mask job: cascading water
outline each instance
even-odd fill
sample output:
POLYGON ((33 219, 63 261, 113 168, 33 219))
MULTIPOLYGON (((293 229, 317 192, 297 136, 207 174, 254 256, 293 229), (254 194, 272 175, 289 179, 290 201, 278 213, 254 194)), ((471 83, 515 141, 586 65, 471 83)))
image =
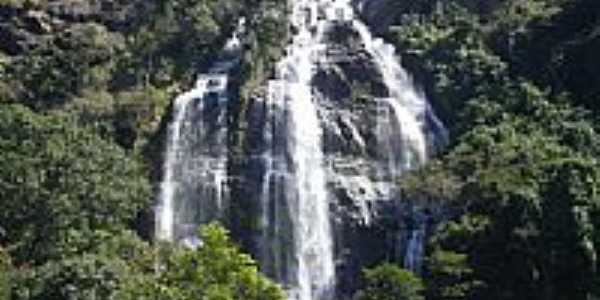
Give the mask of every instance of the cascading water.
MULTIPOLYGON (((427 136, 424 123, 427 117, 437 120, 428 107, 426 99, 416 91, 410 79, 397 60, 394 48, 373 37, 365 25, 353 17, 353 11, 349 0, 324 1, 295 1, 291 23, 296 32, 284 58, 278 68, 278 79, 269 82, 267 100, 268 110, 265 133, 265 142, 270 146, 263 157, 265 167, 261 200, 262 204, 261 266, 266 273, 289 286, 290 298, 303 300, 316 299, 327 299, 331 297, 335 279, 328 201, 328 195, 325 185, 327 181, 321 139, 322 130, 312 91, 314 70, 329 46, 324 38, 326 30, 334 25, 349 24, 356 31, 382 76, 385 85, 389 91, 389 96, 378 100, 385 113, 381 118, 386 132, 382 134, 385 161, 380 168, 386 174, 384 179, 391 188, 402 172, 426 163, 427 136)), ((407 267, 417 269, 422 255, 423 230, 415 231, 407 248, 407 267)), ((390 199, 395 196, 391 190, 386 197, 390 199)))
POLYGON ((198 82, 195 89, 177 98, 174 105, 174 119, 169 129, 169 140, 167 153, 165 161, 164 174, 164 178, 161 187, 161 201, 157 214, 157 237, 162 240, 172 240, 174 235, 174 224, 175 220, 174 203, 173 199, 176 192, 177 186, 175 175, 175 171, 173 167, 179 158, 178 156, 182 129, 182 123, 185 118, 188 105, 191 100, 196 97, 203 97, 205 88, 205 82, 198 82))
POLYGON ((169 127, 169 137, 164 165, 164 176, 160 187, 161 191, 156 213, 156 235, 159 240, 178 241, 192 247, 198 244, 197 230, 199 225, 224 218, 229 196, 227 181, 227 133, 228 71, 238 63, 240 47, 239 35, 243 33, 245 24, 244 19, 240 19, 238 27, 223 49, 223 59, 215 64, 208 74, 204 74, 199 76, 193 89, 179 96, 174 102, 174 118, 169 127))
POLYGON ((404 267, 407 269, 412 271, 417 274, 421 274, 424 251, 424 246, 426 235, 427 220, 429 216, 419 211, 413 209, 411 216, 411 224, 408 236, 406 249, 404 257, 404 267))
MULTIPOLYGON (((376 129, 373 134, 365 134, 349 111, 349 118, 339 118, 360 149, 373 148, 377 155, 365 154, 359 159, 368 171, 354 172, 348 182, 371 182, 385 186, 371 193, 370 199, 389 200, 398 196, 394 187, 403 172, 420 166, 428 159, 432 138, 427 135, 434 131, 435 140, 446 139, 446 130, 434 114, 423 95, 419 93, 395 56, 395 48, 372 36, 367 26, 355 18, 350 0, 298 0, 293 2, 293 10, 290 22, 295 33, 284 57, 277 66, 275 78, 269 81, 263 101, 253 100, 264 112, 256 123, 260 125, 257 147, 247 154, 259 161, 260 168, 249 168, 258 179, 247 180, 247 174, 227 174, 227 72, 236 62, 216 62, 212 75, 200 76, 195 88, 177 98, 174 105, 174 120, 171 124, 157 219, 157 235, 159 239, 179 241, 192 245, 199 243, 195 231, 198 225, 227 217, 227 208, 237 204, 229 202, 229 177, 240 177, 242 182, 257 182, 256 191, 245 200, 253 202, 259 215, 248 216, 251 238, 256 247, 254 254, 260 262, 261 271, 284 285, 292 300, 328 300, 333 298, 336 287, 336 265, 334 255, 334 240, 330 204, 336 200, 330 188, 331 176, 341 176, 325 154, 323 105, 315 96, 314 74, 329 58, 332 47, 325 34, 334 27, 347 27, 357 33, 363 49, 379 73, 388 93, 372 102, 377 105, 376 129)), ((403 250, 405 267, 417 272, 421 269, 426 223, 419 220, 409 230, 403 250)), ((358 203, 367 225, 372 218, 367 203, 358 203)), ((239 48, 239 41, 233 40, 227 47, 239 48)))
POLYGON ((384 106, 389 107, 395 120, 393 125, 397 126, 399 134, 394 136, 402 140, 396 144, 400 148, 390 149, 392 153, 404 153, 403 157, 390 159, 388 166, 392 176, 397 178, 403 171, 411 169, 424 163, 427 158, 427 145, 424 124, 425 114, 429 112, 426 108, 428 104, 424 96, 418 93, 406 72, 401 66, 395 54, 395 48, 390 44, 384 43, 382 39, 373 37, 367 26, 358 20, 353 20, 352 26, 359 34, 366 50, 371 55, 383 78, 384 84, 388 89, 390 96, 379 100, 384 106))
POLYGON ((287 49, 287 55, 278 65, 278 79, 269 82, 267 101, 271 111, 279 113, 271 113, 267 125, 265 138, 270 146, 264 158, 266 169, 263 181, 262 209, 263 223, 261 262, 264 271, 288 285, 289 298, 299 300, 332 299, 335 279, 335 269, 333 261, 333 240, 330 226, 329 205, 326 187, 322 140, 322 130, 313 98, 311 84, 314 68, 313 54, 320 42, 320 34, 310 34, 307 11, 314 11, 315 1, 299 1, 295 3, 293 24, 300 31, 293 38, 293 42, 287 49), (284 112, 285 125, 281 127, 280 116, 284 112), (290 240, 286 240, 285 234, 293 236, 290 240))
MULTIPOLYGON (((394 140, 387 142, 393 146, 390 146, 388 152, 387 166, 392 184, 397 181, 399 176, 404 171, 412 169, 426 163, 428 157, 427 148, 426 122, 430 121, 439 144, 445 143, 447 139, 447 130, 433 112, 424 95, 417 91, 411 79, 401 65, 395 54, 395 49, 393 45, 384 43, 382 39, 373 37, 366 25, 358 20, 353 20, 353 27, 359 34, 364 44, 365 50, 370 53, 382 76, 390 96, 379 100, 390 109, 396 121, 389 124, 389 114, 386 115, 387 125, 399 131, 400 135, 390 135, 393 137, 400 138, 400 142, 394 140), (403 154, 399 158, 394 155, 398 153, 403 154)), ((420 274, 424 251, 424 244, 426 232, 426 225, 425 218, 413 212, 414 226, 410 229, 409 238, 405 248, 404 267, 416 273, 420 274)))
POLYGON ((157 238, 164 240, 177 240, 194 247, 198 242, 196 232, 198 225, 222 218, 228 195, 226 189, 226 173, 227 155, 226 138, 227 134, 226 117, 227 110, 225 91, 227 80, 226 75, 201 76, 197 81, 195 88, 177 98, 174 104, 175 117, 170 127, 169 134, 170 138, 164 167, 165 173, 161 188, 160 203, 157 214, 157 238))

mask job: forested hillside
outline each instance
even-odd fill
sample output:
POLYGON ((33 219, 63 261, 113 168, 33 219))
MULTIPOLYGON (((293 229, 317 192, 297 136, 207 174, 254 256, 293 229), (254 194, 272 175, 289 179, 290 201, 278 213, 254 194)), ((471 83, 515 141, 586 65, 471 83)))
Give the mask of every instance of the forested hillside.
MULTIPOLYGON (((255 39, 261 39, 260 47, 275 47, 269 43, 282 42, 270 33, 277 21, 274 11, 283 11, 282 4, 274 1, 36 1, 7 0, 0 3, 0 167, 3 171, 0 177, 0 299, 196 299, 283 299, 281 289, 258 274, 255 263, 228 239, 226 231, 216 226, 206 228, 203 234, 205 246, 195 251, 151 244, 150 239, 153 230, 152 211, 164 147, 165 127, 169 120, 170 103, 176 94, 190 85, 195 75, 216 58, 241 17, 247 17, 255 39), (169 266, 169 272, 158 272, 156 264, 160 261, 169 266)), ((246 61, 264 60, 265 67, 242 65, 248 78, 260 77, 271 59, 263 48, 248 49, 246 61)))
MULTIPOLYGON (((241 167, 240 154, 244 150, 246 103, 270 77, 288 39, 288 3, 283 0, 0 0, 0 300, 73 299, 286 299, 284 289, 260 273, 257 264, 221 225, 209 224, 201 229, 202 244, 197 250, 152 240, 154 230, 153 209, 159 192, 168 123, 172 120, 173 98, 194 84, 194 78, 220 57, 221 50, 242 17, 246 20, 246 39, 240 64, 234 71, 237 114, 226 121, 240 133, 231 135, 229 143, 240 146, 231 152, 231 165, 241 167)), ((403 66, 409 70, 449 130, 449 144, 426 165, 403 176, 398 183, 404 199, 437 203, 448 211, 427 239, 425 267, 420 277, 405 270, 392 259, 365 266, 364 278, 356 279, 354 299, 500 300, 517 299, 559 300, 600 298, 600 164, 600 119, 600 4, 595 0, 415 0, 397 1, 386 12, 385 26, 367 18, 367 22, 396 47, 403 66)), ((353 87, 353 98, 362 91, 353 87)))
POLYGON ((598 290, 598 226, 599 198, 597 96, 599 61, 595 53, 600 50, 598 14, 600 6, 592 1, 504 1, 491 8, 472 1, 458 1, 436 7, 424 4, 411 8, 418 17, 402 19, 403 25, 390 30, 387 35, 403 49, 403 59, 416 73, 452 131, 451 144, 438 160, 401 183, 413 197, 424 197, 447 203, 456 209, 456 217, 440 227, 429 242, 429 264, 425 278, 427 299, 587 299, 598 290))

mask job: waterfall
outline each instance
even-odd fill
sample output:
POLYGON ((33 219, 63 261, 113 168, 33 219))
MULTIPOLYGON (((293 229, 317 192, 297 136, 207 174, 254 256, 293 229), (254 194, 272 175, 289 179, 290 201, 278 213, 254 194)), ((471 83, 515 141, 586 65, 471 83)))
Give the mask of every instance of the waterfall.
MULTIPOLYGON (((435 128, 441 123, 432 113, 424 96, 416 90, 411 80, 399 63, 392 46, 373 36, 365 25, 354 17, 350 1, 315 1, 305 0, 294 2, 291 21, 295 34, 286 50, 286 56, 277 67, 277 79, 269 81, 266 100, 267 112, 264 140, 268 147, 263 155, 264 171, 261 200, 262 204, 260 255, 262 269, 272 277, 286 284, 291 300, 331 299, 335 281, 333 250, 328 203, 328 195, 325 185, 327 181, 321 137, 323 130, 312 90, 314 70, 322 60, 328 46, 324 38, 326 30, 336 24, 345 24, 350 26, 358 33, 366 51, 371 57, 380 73, 390 96, 376 100, 386 113, 380 118, 386 124, 379 124, 382 130, 381 142, 387 144, 383 148, 385 160, 381 168, 386 174, 384 179, 389 188, 386 198, 393 199, 395 182, 402 172, 422 165, 427 159, 428 138, 426 134, 426 120, 431 119, 435 128)), ((415 231, 407 246, 407 266, 416 272, 420 266, 425 230, 415 231)), ((446 130, 442 127, 438 127, 440 133, 446 130)), ((355 129, 354 135, 359 136, 355 129)))
MULTIPOLYGON (((353 26, 360 36, 366 51, 370 53, 382 76, 390 97, 381 99, 382 103, 389 107, 395 119, 392 126, 397 128, 400 133, 400 143, 392 141, 387 166, 393 185, 404 171, 413 169, 426 163, 429 155, 427 151, 428 147, 433 147, 446 143, 448 136, 446 128, 433 112, 423 93, 418 91, 408 74, 401 65, 395 53, 396 51, 393 45, 387 44, 380 38, 374 38, 365 24, 358 20, 353 20, 353 26), (428 144, 428 138, 426 134, 426 125, 434 134, 434 142, 439 144, 428 144), (394 153, 402 154, 400 158, 395 157, 394 153)), ((426 235, 426 218, 413 210, 412 217, 415 224, 410 230, 404 253, 404 267, 420 275, 424 253, 424 246, 426 235)))
POLYGON ((265 168, 261 198, 262 204, 262 219, 261 264, 263 270, 288 286, 288 298, 297 300, 332 299, 335 277, 335 269, 333 259, 333 243, 325 176, 321 126, 313 96, 311 84, 314 70, 314 54, 319 45, 320 35, 310 33, 307 11, 312 11, 314 16, 315 1, 298 1, 294 6, 293 24, 300 30, 293 38, 293 43, 287 47, 287 54, 277 66, 278 79, 269 81, 267 100, 269 112, 265 132, 265 141, 270 146, 264 156, 265 168))
POLYGON ((422 265, 424 253, 424 247, 426 235, 426 230, 428 218, 428 215, 414 209, 411 214, 411 224, 408 229, 409 231, 406 249, 404 255, 404 267, 409 270, 417 274, 421 274, 422 265))
POLYGON ((229 198, 227 163, 228 152, 227 141, 228 72, 239 63, 241 52, 241 38, 245 33, 245 19, 241 17, 230 39, 226 41, 220 58, 206 74, 199 75, 194 87, 176 98, 173 107, 173 119, 168 129, 168 140, 163 169, 163 179, 160 186, 159 202, 156 208, 156 238, 160 240, 180 242, 191 247, 197 246, 200 242, 197 235, 198 226, 216 220, 225 219, 229 198))
MULTIPOLYGON (((399 60, 396 56, 396 50, 393 45, 385 43, 381 38, 374 38, 367 26, 359 20, 353 19, 352 26, 358 33, 364 45, 365 50, 369 53, 382 76, 383 81, 389 92, 389 97, 379 99, 381 105, 388 108, 383 118, 386 123, 382 127, 387 126, 386 131, 392 131, 392 134, 385 134, 388 138, 386 149, 388 153, 384 167, 387 171, 388 179, 393 184, 388 196, 393 197, 393 186, 403 171, 414 169, 426 163, 429 156, 427 149, 446 143, 448 136, 446 128, 433 112, 423 93, 417 90, 411 78, 401 65, 399 60), (433 132, 433 141, 428 142, 427 129, 433 132)), ((424 251, 424 244, 426 236, 426 219, 413 210, 412 217, 415 224, 410 230, 404 253, 404 267, 420 275, 424 251)), ((344 5, 350 5, 350 0, 344 0, 344 5)))
POLYGON ((358 20, 353 20, 353 26, 360 36, 366 51, 371 55, 381 74, 384 82, 389 91, 390 97, 379 100, 391 109, 395 124, 401 133, 397 136, 401 139, 400 149, 391 149, 392 151, 405 153, 404 157, 393 160, 389 166, 393 178, 399 176, 402 171, 411 169, 424 163, 427 157, 427 145, 423 121, 427 105, 425 97, 417 92, 412 82, 405 71, 401 66, 396 56, 394 46, 384 43, 382 39, 373 37, 366 25, 358 20))
POLYGON ((418 228, 410 231, 410 237, 407 244, 405 257, 404 262, 404 267, 409 270, 413 271, 415 273, 420 274, 422 263, 424 251, 425 232, 425 228, 418 228))
POLYGON ((287 151, 286 147, 287 125, 285 110, 285 87, 283 82, 272 80, 267 84, 268 90, 265 106, 266 113, 263 133, 264 144, 268 146, 262 156, 264 171, 262 186, 260 193, 261 211, 261 232, 258 242, 260 250, 259 256, 262 271, 266 273, 279 282, 292 282, 287 276, 287 269, 293 262, 290 247, 293 243, 294 234, 290 231, 293 227, 290 216, 292 212, 288 208, 289 193, 286 192, 291 181, 290 174, 290 167, 287 162, 287 151))
MULTIPOLYGON (((336 61, 327 57, 336 52, 327 39, 326 33, 337 26, 352 28, 357 33, 367 57, 373 62, 388 93, 370 103, 376 104, 376 129, 368 128, 369 133, 352 118, 339 118, 358 147, 372 150, 376 157, 365 151, 358 159, 367 171, 348 172, 347 183, 372 200, 393 200, 398 196, 395 186, 403 172, 423 165, 429 159, 432 140, 446 139, 446 131, 397 59, 394 47, 373 36, 366 25, 355 18, 350 0, 297 0, 292 3, 293 7, 290 19, 293 35, 283 57, 276 67, 274 78, 268 81, 264 95, 251 100, 249 111, 258 115, 247 137, 257 139, 244 154, 253 164, 246 170, 235 170, 236 174, 228 174, 227 112, 229 99, 227 93, 228 71, 239 62, 235 60, 217 61, 208 74, 200 75, 194 88, 178 97, 174 103, 173 121, 170 125, 159 204, 157 208, 157 238, 196 246, 199 242, 196 232, 198 225, 215 220, 227 220, 229 207, 237 205, 229 199, 229 178, 241 178, 242 192, 248 191, 246 205, 257 211, 248 211, 248 219, 238 220, 251 236, 253 254, 259 261, 261 271, 285 286, 290 300, 330 300, 334 298, 336 286, 336 262, 332 221, 340 221, 332 216, 330 205, 336 201, 331 189, 331 176, 347 176, 334 170, 345 163, 334 166, 324 153, 324 110, 335 111, 335 103, 326 109, 316 96, 315 72, 325 64, 336 61), (372 183, 377 188, 363 189, 362 184, 372 183)), ((405 267, 417 273, 421 269, 426 222, 419 222, 408 235, 403 250, 405 267)), ((234 53, 239 58, 243 40, 236 37, 226 44, 224 51, 234 53)), ((375 217, 370 214, 370 202, 357 203, 366 225, 375 217)), ((345 116, 354 116, 350 110, 345 116)))
POLYGON ((161 184, 160 202, 157 211, 157 238, 164 240, 179 241, 192 246, 198 245, 197 231, 198 225, 223 218, 228 196, 226 181, 227 150, 226 141, 227 134, 226 117, 227 110, 226 95, 227 75, 215 74, 200 76, 192 90, 181 95, 174 101, 174 119, 169 128, 169 139, 164 166, 164 178, 161 184))
POLYGON ((174 201, 174 197, 178 184, 176 180, 174 167, 178 160, 179 148, 183 123, 188 105, 191 100, 203 96, 205 89, 205 82, 198 82, 195 89, 177 98, 174 103, 174 119, 169 128, 169 137, 168 146, 164 168, 164 178, 161 184, 160 206, 157 209, 157 237, 162 240, 172 240, 174 235, 174 224, 175 220, 174 201))

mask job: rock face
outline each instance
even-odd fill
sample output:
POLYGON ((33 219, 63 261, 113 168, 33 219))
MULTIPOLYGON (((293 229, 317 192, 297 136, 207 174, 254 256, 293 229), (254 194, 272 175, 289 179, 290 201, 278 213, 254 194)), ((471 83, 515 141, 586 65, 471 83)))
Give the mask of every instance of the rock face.
MULTIPOLYGON (((410 239, 409 235, 415 225, 414 210, 433 211, 421 203, 415 206, 406 199, 402 199, 395 188, 402 171, 392 166, 405 149, 397 139, 402 134, 393 130, 396 126, 392 108, 385 102, 380 100, 390 96, 381 74, 373 63, 373 59, 356 40, 357 36, 349 36, 346 52, 339 55, 345 59, 321 66, 315 77, 314 84, 324 130, 324 147, 329 167, 328 186, 331 194, 336 242, 336 255, 338 263, 338 293, 340 297, 352 295, 359 283, 361 268, 386 260, 403 263, 410 239)), ((442 138, 431 134, 429 145, 442 138)), ((437 125, 425 124, 431 128, 437 125)))
POLYGON ((389 26, 393 24, 396 19, 407 7, 411 5, 410 1, 382 0, 355 0, 355 5, 365 21, 375 33, 383 33, 389 26))
MULTIPOLYGON (((427 232, 442 214, 439 205, 402 199, 396 188, 396 182, 403 171, 399 165, 410 151, 404 147, 402 139, 402 128, 398 128, 392 107, 384 100, 391 96, 380 71, 367 51, 358 34, 349 24, 340 24, 331 28, 328 35, 328 51, 320 58, 312 80, 313 93, 323 134, 322 138, 327 189, 334 240, 337 284, 337 297, 341 299, 349 298, 359 286, 359 280, 362 268, 386 260, 420 268, 423 240, 427 232), (410 246, 414 248, 412 259, 406 260, 410 246)), ((255 243, 261 238, 248 239, 254 235, 249 224, 260 224, 259 220, 248 220, 248 215, 258 215, 261 210, 258 206, 264 193, 264 174, 269 168, 265 163, 265 147, 274 147, 281 150, 277 159, 284 161, 292 158, 285 151, 286 136, 279 136, 285 132, 287 111, 268 105, 266 89, 263 95, 252 99, 247 113, 248 127, 246 135, 247 154, 246 163, 234 176, 238 181, 237 194, 230 197, 245 204, 244 224, 237 226, 246 228, 240 237, 253 253, 259 253, 261 246, 255 243)), ((427 142, 430 156, 445 138, 439 124, 424 116, 423 126, 428 135, 427 142)), ((278 248, 292 242, 291 232, 282 231, 278 248)), ((286 219, 290 216, 277 216, 286 219)))
MULTIPOLYGON (((168 182, 175 194, 183 189, 186 197, 164 197, 172 202, 171 207, 203 207, 209 210, 217 209, 217 205, 206 206, 218 199, 229 199, 217 218, 226 223, 238 241, 260 261, 262 271, 286 286, 293 300, 331 299, 331 289, 337 289, 336 299, 348 299, 358 287, 361 268, 385 261, 395 261, 418 272, 422 263, 424 241, 441 208, 415 199, 403 199, 396 185, 404 173, 422 165, 446 139, 444 127, 436 118, 424 97, 398 62, 393 47, 374 37, 367 26, 355 17, 348 1, 297 0, 290 20, 293 34, 283 59, 277 66, 273 78, 250 99, 242 103, 228 97, 228 124, 220 123, 222 127, 233 126, 240 130, 223 130, 230 135, 226 147, 206 138, 188 150, 191 162, 195 150, 214 147, 227 148, 227 174, 219 177, 218 197, 185 188, 204 184, 190 176, 168 182)), ((189 123, 191 129, 203 131, 210 116, 197 113, 181 119, 181 124, 189 123)), ((165 219, 162 232, 176 240, 179 229, 174 225, 184 218, 165 219)), ((179 173, 214 172, 223 168, 204 167, 194 170, 191 163, 179 164, 179 173)), ((208 221, 198 216, 184 222, 192 227, 208 221)), ((210 101, 210 97, 197 94, 198 101, 210 101)))

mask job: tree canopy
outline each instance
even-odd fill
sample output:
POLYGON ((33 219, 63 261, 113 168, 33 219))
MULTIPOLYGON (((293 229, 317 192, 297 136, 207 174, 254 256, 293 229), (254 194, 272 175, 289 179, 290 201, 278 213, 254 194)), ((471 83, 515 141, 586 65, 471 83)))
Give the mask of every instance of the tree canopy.
POLYGON ((479 1, 453 1, 443 4, 443 10, 420 7, 424 18, 404 24, 389 33, 389 37, 405 52, 406 65, 427 83, 426 90, 451 129, 451 143, 435 162, 403 179, 400 184, 408 197, 438 201, 450 209, 450 218, 435 230, 429 241, 427 269, 425 275, 428 299, 586 299, 597 294, 598 264, 597 223, 594 218, 598 205, 598 122, 589 110, 595 111, 593 88, 587 75, 574 71, 585 60, 588 64, 591 57, 581 54, 595 49, 594 37, 589 35, 597 27, 596 8, 584 0, 559 1, 497 1, 482 10, 479 1), (586 82, 586 88, 578 84, 586 82))
POLYGON ((104 140, 88 128, 80 128, 66 118, 58 116, 40 116, 19 105, 1 105, 0 110, 0 205, 0 243, 8 249, 16 263, 42 262, 48 259, 56 259, 81 251, 94 241, 93 233, 98 230, 113 232, 131 226, 138 213, 150 203, 150 186, 142 164, 116 145, 104 140))
POLYGON ((424 289, 423 281, 414 274, 395 265, 389 263, 385 263, 373 268, 364 270, 365 283, 365 287, 356 294, 356 299, 361 300, 424 300, 423 294, 424 289))

